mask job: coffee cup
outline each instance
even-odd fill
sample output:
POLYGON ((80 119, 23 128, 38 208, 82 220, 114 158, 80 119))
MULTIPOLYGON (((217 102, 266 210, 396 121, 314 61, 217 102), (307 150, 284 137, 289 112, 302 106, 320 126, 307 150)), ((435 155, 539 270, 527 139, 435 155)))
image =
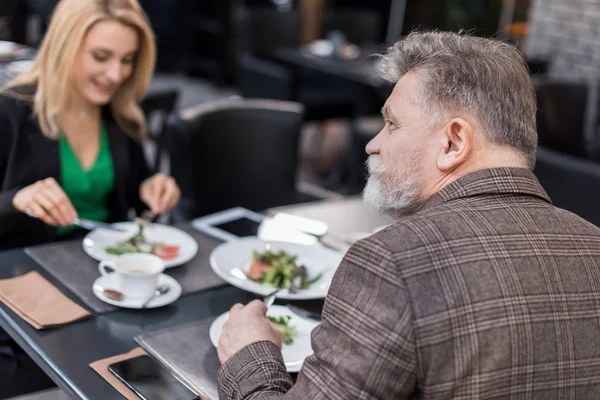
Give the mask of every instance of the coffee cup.
POLYGON ((114 261, 108 260, 104 260, 99 263, 99 272, 103 275, 114 274, 118 285, 117 289, 124 293, 126 297, 139 298, 147 298, 152 296, 157 287, 159 275, 164 271, 165 265, 162 259, 154 255, 141 253, 122 254, 114 261))

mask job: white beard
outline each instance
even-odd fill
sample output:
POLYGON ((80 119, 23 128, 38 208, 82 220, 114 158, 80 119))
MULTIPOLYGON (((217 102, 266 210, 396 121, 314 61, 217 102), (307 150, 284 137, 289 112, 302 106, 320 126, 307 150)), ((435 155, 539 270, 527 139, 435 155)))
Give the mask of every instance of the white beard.
POLYGON ((419 191, 420 181, 417 169, 419 153, 416 153, 404 163, 402 171, 385 171, 385 167, 381 165, 379 155, 370 155, 366 163, 369 173, 369 177, 365 188, 363 192, 363 199, 365 204, 379 213, 389 214, 395 217, 399 217, 410 214, 417 210, 421 205, 419 198, 419 191))

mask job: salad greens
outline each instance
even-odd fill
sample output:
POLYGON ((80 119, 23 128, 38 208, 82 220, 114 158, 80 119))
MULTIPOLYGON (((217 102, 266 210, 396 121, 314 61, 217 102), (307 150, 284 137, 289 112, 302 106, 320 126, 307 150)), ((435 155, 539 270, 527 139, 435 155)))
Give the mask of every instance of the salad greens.
POLYGON ((321 279, 322 275, 321 273, 310 279, 307 274, 305 268, 298 264, 296 255, 291 255, 282 250, 275 252, 268 249, 261 253, 254 251, 252 255, 252 262, 247 275, 250 279, 273 288, 286 288, 290 287, 295 279, 300 275, 300 284, 298 285, 300 289, 307 289, 314 283, 321 279))
POLYGON ((138 224, 139 230, 134 236, 129 239, 125 241, 119 242, 116 247, 106 247, 105 250, 108 254, 119 255, 130 253, 152 253, 155 245, 148 243, 145 238, 143 234, 144 226, 143 224, 138 224))
POLYGON ((138 223, 139 230, 134 236, 127 240, 118 243, 115 247, 109 246, 104 249, 106 253, 114 255, 120 255, 130 253, 146 253, 153 254, 165 260, 173 259, 178 255, 180 246, 174 245, 168 245, 163 243, 147 241, 143 234, 144 228, 144 224, 138 223))
POLYGON ((281 333, 284 344, 288 345, 292 344, 296 335, 296 331, 293 327, 289 325, 290 316, 270 317, 268 317, 271 322, 281 333))

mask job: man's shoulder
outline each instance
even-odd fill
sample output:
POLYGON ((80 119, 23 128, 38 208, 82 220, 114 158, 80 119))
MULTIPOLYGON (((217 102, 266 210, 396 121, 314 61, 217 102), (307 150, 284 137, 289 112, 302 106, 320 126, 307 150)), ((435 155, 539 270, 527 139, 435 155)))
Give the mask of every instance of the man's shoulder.
POLYGON ((385 250, 392 261, 406 263, 424 262, 418 258, 424 255, 433 256, 437 251, 446 254, 449 250, 469 246, 472 250, 476 247, 485 247, 486 243, 510 241, 517 237, 542 237, 556 240, 562 237, 566 240, 577 240, 596 243, 600 238, 600 228, 572 213, 544 202, 514 203, 473 198, 456 200, 400 219, 395 223, 368 238, 365 245, 385 250))
POLYGON ((378 246, 385 249, 394 258, 403 257, 410 257, 410 251, 425 247, 434 242, 438 242, 446 240, 448 229, 458 223, 451 216, 451 211, 443 205, 436 208, 404 217, 387 227, 379 231, 366 239, 369 244, 378 246))

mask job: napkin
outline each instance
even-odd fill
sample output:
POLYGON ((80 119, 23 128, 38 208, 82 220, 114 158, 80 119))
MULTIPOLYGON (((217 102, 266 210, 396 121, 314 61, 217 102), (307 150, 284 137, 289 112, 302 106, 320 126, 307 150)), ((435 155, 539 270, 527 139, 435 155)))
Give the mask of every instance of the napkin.
POLYGON ((92 316, 88 311, 78 305, 67 297, 37 272, 33 271, 24 275, 8 279, 0 280, 0 300, 14 312, 38 330, 63 325, 92 316))
POLYGON ((137 347, 129 352, 93 362, 89 366, 95 371, 128 400, 139 400, 139 397, 108 370, 108 366, 114 363, 130 359, 147 354, 142 348, 137 347))

